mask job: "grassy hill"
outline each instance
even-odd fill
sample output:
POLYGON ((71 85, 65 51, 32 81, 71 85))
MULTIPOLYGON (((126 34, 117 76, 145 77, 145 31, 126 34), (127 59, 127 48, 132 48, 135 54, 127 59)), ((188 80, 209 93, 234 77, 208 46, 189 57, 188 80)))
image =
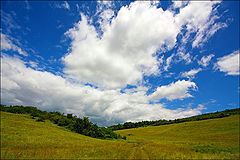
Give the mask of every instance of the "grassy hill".
POLYGON ((31 119, 30 115, 7 113, 8 112, 1 112, 1 159, 16 159, 22 158, 27 159, 31 158, 44 159, 63 159, 92 158, 96 159, 109 158, 128 158, 128 152, 132 150, 133 144, 129 144, 121 140, 116 141, 112 140, 104 140, 93 138, 69 131, 62 127, 56 125, 49 121, 41 122, 37 122, 33 119, 31 119))
POLYGON ((171 159, 175 158, 186 159, 201 159, 205 158, 210 159, 239 159, 239 115, 233 115, 228 117, 222 118, 174 124, 159 126, 153 126, 115 131, 119 134, 127 136, 127 140, 103 140, 89 137, 72 132, 49 121, 41 122, 37 122, 29 115, 1 112, 1 159, 27 159, 31 158, 52 159, 82 159, 86 158, 99 159, 104 159, 108 158, 113 159, 144 159, 171 159))
POLYGON ((128 142, 137 143, 135 150, 134 157, 139 157, 147 158, 149 155, 151 158, 172 159, 178 158, 183 159, 238 159, 239 155, 239 115, 233 115, 233 116, 222 118, 182 123, 159 126, 154 126, 144 127, 133 129, 129 129, 117 131, 119 133, 123 135, 127 135, 128 142))

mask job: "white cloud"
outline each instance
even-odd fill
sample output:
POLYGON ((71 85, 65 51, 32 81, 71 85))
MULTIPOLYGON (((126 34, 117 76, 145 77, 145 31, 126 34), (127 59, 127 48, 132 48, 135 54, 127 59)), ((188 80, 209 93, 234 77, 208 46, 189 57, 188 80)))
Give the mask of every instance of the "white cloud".
POLYGON ((63 7, 69 10, 70 8, 70 6, 67 1, 64 1, 63 7))
MULTIPOLYGON (((17 24, 15 19, 16 15, 17 14, 13 11, 9 13, 7 13, 2 10, 1 11, 1 24, 6 27, 7 34, 10 34, 12 31, 13 30, 21 29, 21 26, 17 24)), ((2 29, 2 26, 1 27, 2 29)))
POLYGON ((6 51, 10 50, 17 51, 20 55, 27 56, 29 55, 19 47, 14 44, 13 43, 8 37, 10 37, 2 33, 1 34, 1 49, 6 51))
POLYGON ((182 74, 179 76, 184 77, 191 79, 195 77, 195 75, 201 71, 203 70, 200 68, 196 69, 193 69, 187 72, 180 73, 182 74))
POLYGON ((239 50, 237 50, 230 54, 220 58, 219 57, 217 63, 215 64, 215 68, 220 70, 222 72, 226 72, 227 75, 240 75, 240 73, 239 69, 240 71, 239 67, 240 69, 239 62, 239 50))
MULTIPOLYGON (((155 55, 157 51, 162 53, 173 48, 176 44, 176 38, 186 24, 188 32, 198 32, 199 28, 206 25, 212 12, 214 4, 219 2, 190 2, 179 10, 181 11, 176 15, 171 9, 165 11, 161 8, 158 8, 150 2, 133 2, 128 6, 124 6, 123 5, 115 17, 112 8, 112 3, 107 3, 100 1, 98 10, 101 10, 101 14, 99 14, 99 21, 103 33, 100 37, 94 25, 89 24, 90 19, 81 13, 82 20, 75 24, 75 26, 67 31, 66 35, 70 37, 72 41, 69 53, 62 59, 66 66, 64 71, 69 77, 84 83, 90 83, 96 86, 107 89, 110 88, 123 88, 128 84, 133 85, 137 85, 141 84, 143 76, 158 75, 160 72, 158 68, 160 63, 155 55), (152 27, 148 27, 150 23, 152 27)), ((191 55, 188 53, 179 52, 176 54, 181 60, 185 60, 187 64, 191 63, 191 55)), ((166 71, 170 66, 172 55, 167 60, 167 64, 163 67, 166 71)))
POLYGON ((204 109, 208 109, 204 106, 206 105, 200 104, 198 104, 198 108, 203 110, 204 109))
POLYGON ((114 3, 112 1, 98 0, 97 2, 98 4, 97 5, 98 11, 105 9, 113 8, 114 7, 114 3))
POLYGON ((6 38, 5 34, 2 34, 1 32, 1 49, 5 50, 9 50, 15 47, 15 45, 14 47, 10 40, 6 38))
POLYGON ((173 54, 167 58, 166 61, 166 65, 164 66, 164 70, 167 71, 168 69, 169 68, 174 56, 174 54, 173 54))
POLYGON ((185 53, 181 51, 179 51, 176 55, 176 57, 177 55, 180 61, 183 60, 187 63, 185 64, 190 64, 192 62, 191 57, 192 56, 188 53, 185 53))
MULTIPOLYGON (((189 33, 185 35, 199 32, 199 28, 203 27, 209 20, 215 2, 201 3, 190 2, 185 5, 178 5, 180 12, 176 14, 173 10, 169 9, 165 10, 158 8, 150 2, 134 2, 127 6, 123 6, 116 15, 111 9, 113 6, 112 2, 101 1, 98 6, 97 13, 93 16, 98 16, 103 34, 99 37, 98 30, 90 23, 91 19, 82 14, 81 20, 65 33, 71 40, 71 45, 69 48, 69 53, 62 57, 65 66, 63 76, 58 76, 45 71, 37 71, 35 68, 37 64, 30 62, 29 63, 33 68, 26 67, 25 63, 19 59, 3 55, 1 63, 2 63, 1 102, 7 104, 13 104, 32 105, 40 107, 41 109, 56 110, 67 113, 71 112, 78 115, 85 116, 89 116, 92 121, 105 125, 128 121, 154 120, 163 119, 171 119, 195 115, 201 113, 201 106, 194 109, 180 109, 172 110, 164 108, 164 104, 156 103, 150 105, 149 101, 159 101, 163 99, 173 100, 194 97, 189 93, 197 88, 194 82, 182 80, 165 86, 158 87, 156 91, 150 95, 146 95, 148 88, 143 87, 143 76, 158 75, 161 69, 159 69, 162 59, 157 58, 156 53, 161 54, 172 49, 176 46, 177 37, 186 26, 189 33), (138 88, 124 90, 127 93, 121 93, 120 90, 126 87, 127 84, 134 85, 138 88), (83 85, 85 83, 89 83, 100 88, 95 88, 83 85)), ((168 57, 165 68, 167 70, 170 66, 174 55, 178 56, 187 63, 191 63, 191 54, 180 52, 168 57)), ((12 48, 10 43, 6 39, 4 48, 12 48)), ((66 1, 61 7, 68 9, 71 8, 66 1)), ((210 32, 213 34, 218 30, 218 26, 210 32)), ((199 39, 198 44, 202 43, 199 39)))
POLYGON ((98 22, 100 25, 102 31, 106 31, 107 27, 109 27, 109 24, 111 19, 114 15, 114 11, 110 9, 106 9, 108 10, 105 10, 102 12, 101 13, 99 16, 100 17, 98 21, 98 22))
POLYGON ((198 60, 198 64, 204 66, 204 67, 208 66, 210 61, 214 56, 215 55, 211 54, 207 56, 203 56, 199 62, 198 60))
POLYGON ((202 2, 190 1, 186 7, 180 9, 180 13, 176 15, 176 20, 179 25, 182 25, 187 24, 187 29, 197 31, 200 27, 205 26, 203 25, 207 23, 211 14, 213 5, 220 2, 213 1, 209 2, 202 2))
POLYGON ((110 9, 113 13, 114 12, 113 7, 114 9, 115 5, 113 1, 110 1, 98 0, 97 3, 95 16, 98 15, 99 15, 106 11, 107 9, 109 11, 110 9))
POLYGON ((61 4, 56 4, 55 7, 58 8, 63 8, 69 10, 70 10, 70 6, 67 1, 65 1, 61 4))
POLYGON ((33 68, 37 68, 38 64, 37 62, 31 61, 30 60, 29 65, 33 68))
POLYGON ((158 87, 156 91, 152 94, 150 96, 152 100, 158 100, 164 98, 168 99, 169 100, 182 99, 190 97, 192 97, 193 96, 189 93, 189 89, 196 89, 197 86, 196 85, 194 82, 182 80, 183 81, 178 80, 177 82, 173 83, 170 84, 166 86, 162 86, 158 87))
POLYGON ((201 110, 197 108, 194 109, 176 110, 165 109, 163 104, 149 104, 149 100, 153 98, 156 99, 165 98, 172 99, 192 97, 187 91, 189 87, 195 87, 194 82, 183 81, 179 81, 174 84, 160 87, 160 91, 165 91, 162 93, 156 92, 153 97, 145 95, 148 88, 144 87, 140 87, 130 90, 125 93, 120 93, 120 90, 105 90, 105 91, 93 88, 92 87, 79 84, 71 83, 68 80, 45 71, 37 71, 31 68, 26 67, 25 62, 17 58, 10 57, 3 54, 1 62, 1 71, 2 75, 1 88, 1 102, 4 104, 8 104, 31 105, 39 107, 44 110, 49 110, 60 111, 66 113, 73 113, 77 115, 90 117, 91 121, 96 122, 101 125, 108 125, 128 121, 150 120, 165 119, 171 119, 195 115, 201 113, 201 110), (156 93, 158 93, 156 98, 156 93))
MULTIPOLYGON (((217 22, 216 24, 216 20, 220 18, 217 14, 217 10, 215 6, 217 4, 221 2, 219 1, 215 1, 203 2, 205 1, 198 2, 194 1, 190 1, 186 6, 180 9, 180 13, 176 15, 176 23, 181 26, 186 24, 187 31, 182 38, 182 41, 184 44, 189 41, 192 33, 196 33, 196 34, 193 39, 192 46, 193 48, 202 46, 212 35, 220 29, 223 28, 227 27, 226 23, 217 22)), ((182 6, 181 2, 177 2, 173 4, 178 8, 181 4, 182 6)))
POLYGON ((173 1, 173 8, 181 8, 189 2, 187 1, 183 1, 179 0, 181 1, 173 1))
POLYGON ((214 32, 216 32, 220 29, 227 27, 227 24, 225 23, 215 23, 215 21, 218 17, 216 19, 212 18, 212 20, 207 24, 199 30, 195 38, 195 39, 192 44, 193 47, 198 47, 203 46, 204 43, 207 42, 208 39, 216 33, 214 32), (211 27, 209 26, 212 25, 211 27), (216 24, 213 24, 214 23, 216 24))
POLYGON ((135 85, 140 82, 144 74, 145 75, 158 74, 158 64, 157 57, 152 55, 159 49, 164 46, 171 49, 175 44, 178 29, 174 24, 173 14, 168 11, 164 12, 161 8, 157 9, 146 3, 133 3, 128 7, 122 7, 118 13, 117 17, 113 18, 110 24, 106 29, 101 39, 97 38, 95 27, 87 23, 87 18, 82 14, 82 20, 66 33, 72 40, 71 52, 63 58, 66 65, 65 72, 72 77, 84 82, 89 82, 101 87, 108 88, 119 88, 124 87, 128 84, 135 85), (149 23, 153 25, 152 30, 149 26, 149 23), (146 35, 146 30, 148 31, 146 35))

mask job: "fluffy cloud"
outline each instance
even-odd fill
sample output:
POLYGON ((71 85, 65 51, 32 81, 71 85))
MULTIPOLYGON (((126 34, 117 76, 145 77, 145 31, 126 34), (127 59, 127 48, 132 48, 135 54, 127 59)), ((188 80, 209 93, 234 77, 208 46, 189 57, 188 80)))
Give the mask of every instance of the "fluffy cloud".
POLYGON ((197 86, 196 85, 194 82, 182 80, 181 82, 180 80, 178 81, 170 84, 166 86, 162 86, 158 87, 156 91, 150 96, 152 100, 158 100, 164 98, 169 99, 167 100, 181 99, 189 97, 193 97, 192 96, 189 92, 189 89, 196 89, 197 86))
POLYGON ((164 45, 171 49, 175 44, 177 34, 178 30, 174 24, 172 12, 164 11, 161 8, 157 9, 146 3, 134 3, 127 7, 122 7, 118 13, 117 17, 113 18, 110 26, 106 30, 101 39, 97 38, 97 33, 94 27, 87 23, 87 18, 82 14, 82 20, 66 33, 72 40, 71 52, 62 59, 66 65, 65 72, 71 76, 71 78, 75 78, 83 82, 89 82, 98 86, 106 88, 120 88, 124 87, 128 84, 135 85, 142 79, 143 75, 158 74, 158 62, 156 56, 152 56, 158 49, 164 45), (152 29, 149 29, 149 24, 153 25, 152 29), (146 34, 146 29, 149 32, 146 34))
MULTIPOLYGON (((157 51, 163 52, 172 49, 176 44, 176 37, 181 31, 183 26, 187 25, 187 29, 192 32, 196 32, 207 23, 211 14, 213 7, 217 2, 195 2, 191 2, 180 10, 179 14, 175 14, 172 10, 164 10, 153 5, 149 2, 134 2, 127 6, 123 6, 114 18, 114 12, 110 9, 104 10, 100 16, 99 22, 103 33, 100 38, 94 25, 89 24, 89 19, 82 14, 82 20, 75 24, 75 26, 67 31, 66 34, 72 41, 70 51, 62 60, 64 61, 66 67, 64 71, 68 76, 83 83, 90 83, 102 88, 124 88, 127 84, 136 85, 140 84, 144 76, 157 75, 159 72, 159 62, 156 55, 157 51), (150 23, 152 27, 148 27, 150 23)), ((180 56, 189 63, 191 62, 190 56, 189 54, 179 53, 180 56)), ((169 57, 167 64, 164 69, 166 70, 169 66, 172 57, 169 57)))
POLYGON ((201 71, 203 70, 200 68, 196 69, 193 69, 187 72, 180 73, 182 74, 179 76, 184 77, 191 79, 194 78, 195 75, 201 71))
POLYGON ((240 71, 239 67, 240 69, 239 62, 239 50, 237 50, 230 54, 220 58, 219 57, 217 63, 215 64, 215 68, 220 70, 222 72, 226 72, 227 75, 240 75, 240 71))
POLYGON ((197 108, 193 109, 170 110, 165 108, 163 104, 149 104, 149 100, 154 99, 167 98, 171 100, 174 99, 192 97, 187 91, 189 87, 195 87, 194 82, 184 81, 179 81, 173 84, 161 87, 151 96, 146 95, 147 87, 140 87, 133 89, 128 89, 127 93, 122 93, 118 90, 108 90, 104 91, 92 87, 79 84, 70 83, 68 80, 45 71, 37 71, 31 68, 26 67, 25 63, 19 59, 3 55, 2 61, 1 102, 5 104, 12 104, 33 105, 45 110, 56 110, 67 113, 73 113, 82 116, 89 116, 92 121, 102 125, 106 125, 115 124, 120 122, 145 120, 170 119, 189 116, 201 113, 201 110, 197 108))
POLYGON ((24 56, 28 56, 28 54, 19 47, 14 44, 13 43, 8 37, 10 37, 2 33, 1 34, 1 49, 6 51, 11 50, 18 52, 19 54, 24 56))
MULTIPOLYGON (((71 45, 68 53, 61 58, 64 63, 63 76, 58 76, 46 71, 39 71, 35 70, 36 62, 29 62, 30 68, 25 65, 27 63, 19 59, 3 55, 2 60, 1 102, 5 104, 12 104, 33 105, 45 110, 56 110, 68 113, 72 112, 77 115, 88 116, 93 122, 97 122, 101 125, 108 125, 128 121, 154 120, 161 119, 171 119, 195 115, 201 113, 201 106, 194 109, 178 109, 174 110, 166 109, 163 103, 149 103, 160 101, 161 99, 174 100, 193 97, 190 92, 196 90, 196 84, 190 81, 180 80, 165 86, 159 86, 153 94, 146 95, 148 88, 143 86, 143 76, 159 75, 161 69, 159 55, 174 48, 176 45, 178 35, 183 33, 181 31, 187 28, 187 32, 182 38, 188 40, 192 32, 198 34, 201 27, 205 26, 204 33, 211 25, 206 26, 212 13, 213 7, 216 2, 201 3, 197 2, 191 2, 174 6, 180 8, 180 12, 178 13, 171 9, 164 10, 153 5, 149 2, 134 2, 127 6, 123 6, 117 14, 113 13, 111 3, 106 3, 102 0, 98 5, 100 12, 95 15, 99 16, 99 20, 100 28, 103 33, 99 35, 99 30, 92 24, 92 20, 81 13, 81 20, 65 33, 71 40, 71 45), (119 92, 129 84, 137 87, 133 89, 126 89, 125 93, 119 92), (99 87, 96 88, 84 85, 86 83, 99 87)), ((179 56, 189 64, 191 61, 191 54, 180 52, 168 57, 165 68, 166 71, 170 66, 174 55, 179 56)), ((10 42, 6 40, 3 43, 6 50, 13 49, 10 42)), ((206 40, 194 38, 196 46, 206 40)), ((69 8, 65 2, 65 9, 69 8)), ((192 72, 188 75, 193 75, 196 73, 192 72)), ((214 29, 211 33, 215 34, 214 29)))
POLYGON ((214 56, 215 55, 211 54, 207 56, 203 56, 199 62, 198 60, 198 64, 204 66, 204 67, 208 66, 210 61, 214 56))

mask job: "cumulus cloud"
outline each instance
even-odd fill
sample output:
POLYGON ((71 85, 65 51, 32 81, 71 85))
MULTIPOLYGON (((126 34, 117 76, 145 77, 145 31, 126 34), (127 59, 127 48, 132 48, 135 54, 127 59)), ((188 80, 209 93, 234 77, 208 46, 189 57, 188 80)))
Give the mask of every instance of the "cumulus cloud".
POLYGON ((198 64, 204 66, 205 67, 209 65, 209 63, 214 56, 215 55, 211 54, 207 56, 203 56, 201 59, 201 60, 198 61, 198 64))
MULTIPOLYGON (((162 99, 173 100, 188 98, 193 97, 191 91, 194 91, 197 87, 195 83, 190 81, 180 80, 164 86, 159 86, 153 94, 147 95, 148 88, 143 85, 143 76, 159 75, 161 69, 159 69, 161 61, 158 57, 161 54, 172 49, 176 46, 177 38, 181 31, 187 28, 187 33, 183 37, 189 38, 187 34, 196 33, 208 22, 214 6, 215 2, 202 3, 198 2, 190 2, 186 4, 178 5, 174 5, 181 8, 179 14, 170 9, 164 10, 153 5, 149 2, 133 2, 128 6, 122 6, 116 15, 111 8, 111 3, 100 1, 98 7, 101 11, 96 14, 99 19, 100 28, 103 33, 99 36, 99 30, 92 24, 91 19, 81 13, 81 20, 64 34, 71 39, 71 43, 68 52, 62 59, 64 63, 63 76, 58 76, 46 71, 36 71, 36 65, 33 61, 27 64, 34 68, 27 67, 25 62, 19 59, 3 55, 2 60, 1 102, 8 104, 17 104, 38 106, 42 109, 47 110, 56 110, 67 113, 71 112, 77 115, 88 116, 93 122, 97 122, 101 125, 108 125, 128 121, 154 120, 161 119, 171 119, 195 115, 201 113, 201 107, 174 110, 166 109, 164 104, 151 102, 158 102, 162 99), (130 89, 126 89, 125 93, 119 92, 128 85, 135 85, 136 88, 130 89), (96 86, 96 88, 84 85, 86 83, 96 86)), ((181 52, 168 57, 165 68, 167 70, 170 66, 174 55, 178 56, 190 64, 192 55, 181 52)), ((5 49, 12 49, 11 44, 6 40, 4 45, 5 49)), ((64 2, 65 9, 70 9, 68 3, 64 2)), ((211 33, 215 34, 214 29, 211 33)), ((200 39, 197 44, 201 43, 200 39)))
POLYGON ((220 58, 219 57, 217 63, 215 64, 215 68, 220 70, 222 72, 226 72, 226 75, 240 75, 240 71, 239 67, 240 69, 239 62, 239 50, 237 50, 230 54, 220 58))
MULTIPOLYGON (((188 30, 197 32, 199 28, 208 22, 213 6, 216 2, 207 2, 199 3, 191 2, 186 6, 180 9, 180 13, 176 15, 172 10, 164 10, 153 5, 149 2, 133 2, 128 6, 124 6, 123 5, 115 17, 111 9, 107 9, 100 14, 100 21, 101 27, 104 32, 100 38, 94 26, 88 23, 89 19, 85 15, 81 14, 82 20, 75 24, 75 26, 67 31, 66 34, 72 40, 70 52, 62 59, 66 67, 64 71, 68 76, 84 83, 90 83, 103 88, 124 88, 127 84, 134 85, 140 84, 143 76, 155 75, 159 74, 159 62, 156 55, 157 50, 161 52, 172 49, 176 44, 176 36, 180 33, 183 26, 187 25, 188 30), (148 27, 150 23, 152 27, 148 27)), ((191 61, 190 54, 178 53, 179 56, 189 64, 191 61)), ((168 68, 172 57, 169 57, 165 70, 168 68)))
POLYGON ((1 95, 1 102, 5 104, 12 104, 33 105, 45 110, 56 110, 67 113, 73 113, 82 116, 89 116, 92 121, 102 125, 108 125, 128 121, 150 120, 179 118, 194 115, 202 112, 198 108, 192 109, 174 110, 166 109, 163 104, 149 104, 149 100, 154 99, 167 98, 171 100, 179 98, 186 98, 191 96, 187 91, 189 87, 195 87, 194 82, 184 81, 178 81, 170 85, 161 87, 151 96, 146 95, 147 87, 140 87, 130 90, 125 93, 122 93, 118 90, 101 90, 88 86, 72 83, 64 78, 45 71, 37 71, 31 68, 26 67, 25 62, 17 58, 6 56, 8 55, 3 55, 1 63, 2 67, 1 95))
POLYGON ((14 44, 13 43, 9 38, 10 37, 2 33, 1 34, 1 49, 6 51, 10 50, 18 52, 19 54, 24 56, 28 56, 28 54, 19 47, 14 44))
POLYGON ((195 77, 195 75, 201 71, 203 70, 200 68, 196 69, 193 69, 187 72, 180 73, 182 74, 179 76, 184 77, 191 79, 195 77))
POLYGON ((183 99, 188 97, 192 97, 192 96, 189 92, 190 89, 196 89, 197 86, 196 85, 194 82, 182 80, 183 81, 178 80, 177 82, 173 83, 170 84, 166 86, 162 86, 158 87, 156 91, 150 96, 152 100, 158 100, 164 98, 169 99, 167 100, 183 99))
POLYGON ((128 84, 135 85, 140 81, 144 75, 158 74, 158 64, 157 57, 153 55, 157 50, 164 46, 171 49, 175 44, 178 29, 174 24, 173 14, 168 11, 164 12, 161 8, 157 9, 146 3, 134 3, 127 7, 122 7, 118 13, 117 17, 113 18, 110 25, 104 33, 101 39, 97 38, 97 33, 94 27, 87 23, 87 18, 82 14, 82 20, 66 33, 72 40, 71 52, 62 59, 66 63, 65 73, 69 74, 70 76, 84 82, 89 82, 101 87, 108 88, 120 88, 124 87, 128 84), (148 27, 150 23, 153 25, 152 29, 148 27), (146 30, 148 30, 147 35, 146 30))

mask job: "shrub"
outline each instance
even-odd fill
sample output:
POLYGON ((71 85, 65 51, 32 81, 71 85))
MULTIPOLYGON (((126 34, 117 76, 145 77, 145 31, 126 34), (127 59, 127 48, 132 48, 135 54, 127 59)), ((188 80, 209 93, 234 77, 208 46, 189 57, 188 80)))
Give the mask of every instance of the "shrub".
POLYGON ((45 122, 45 119, 42 117, 40 117, 35 121, 40 122, 45 122))

